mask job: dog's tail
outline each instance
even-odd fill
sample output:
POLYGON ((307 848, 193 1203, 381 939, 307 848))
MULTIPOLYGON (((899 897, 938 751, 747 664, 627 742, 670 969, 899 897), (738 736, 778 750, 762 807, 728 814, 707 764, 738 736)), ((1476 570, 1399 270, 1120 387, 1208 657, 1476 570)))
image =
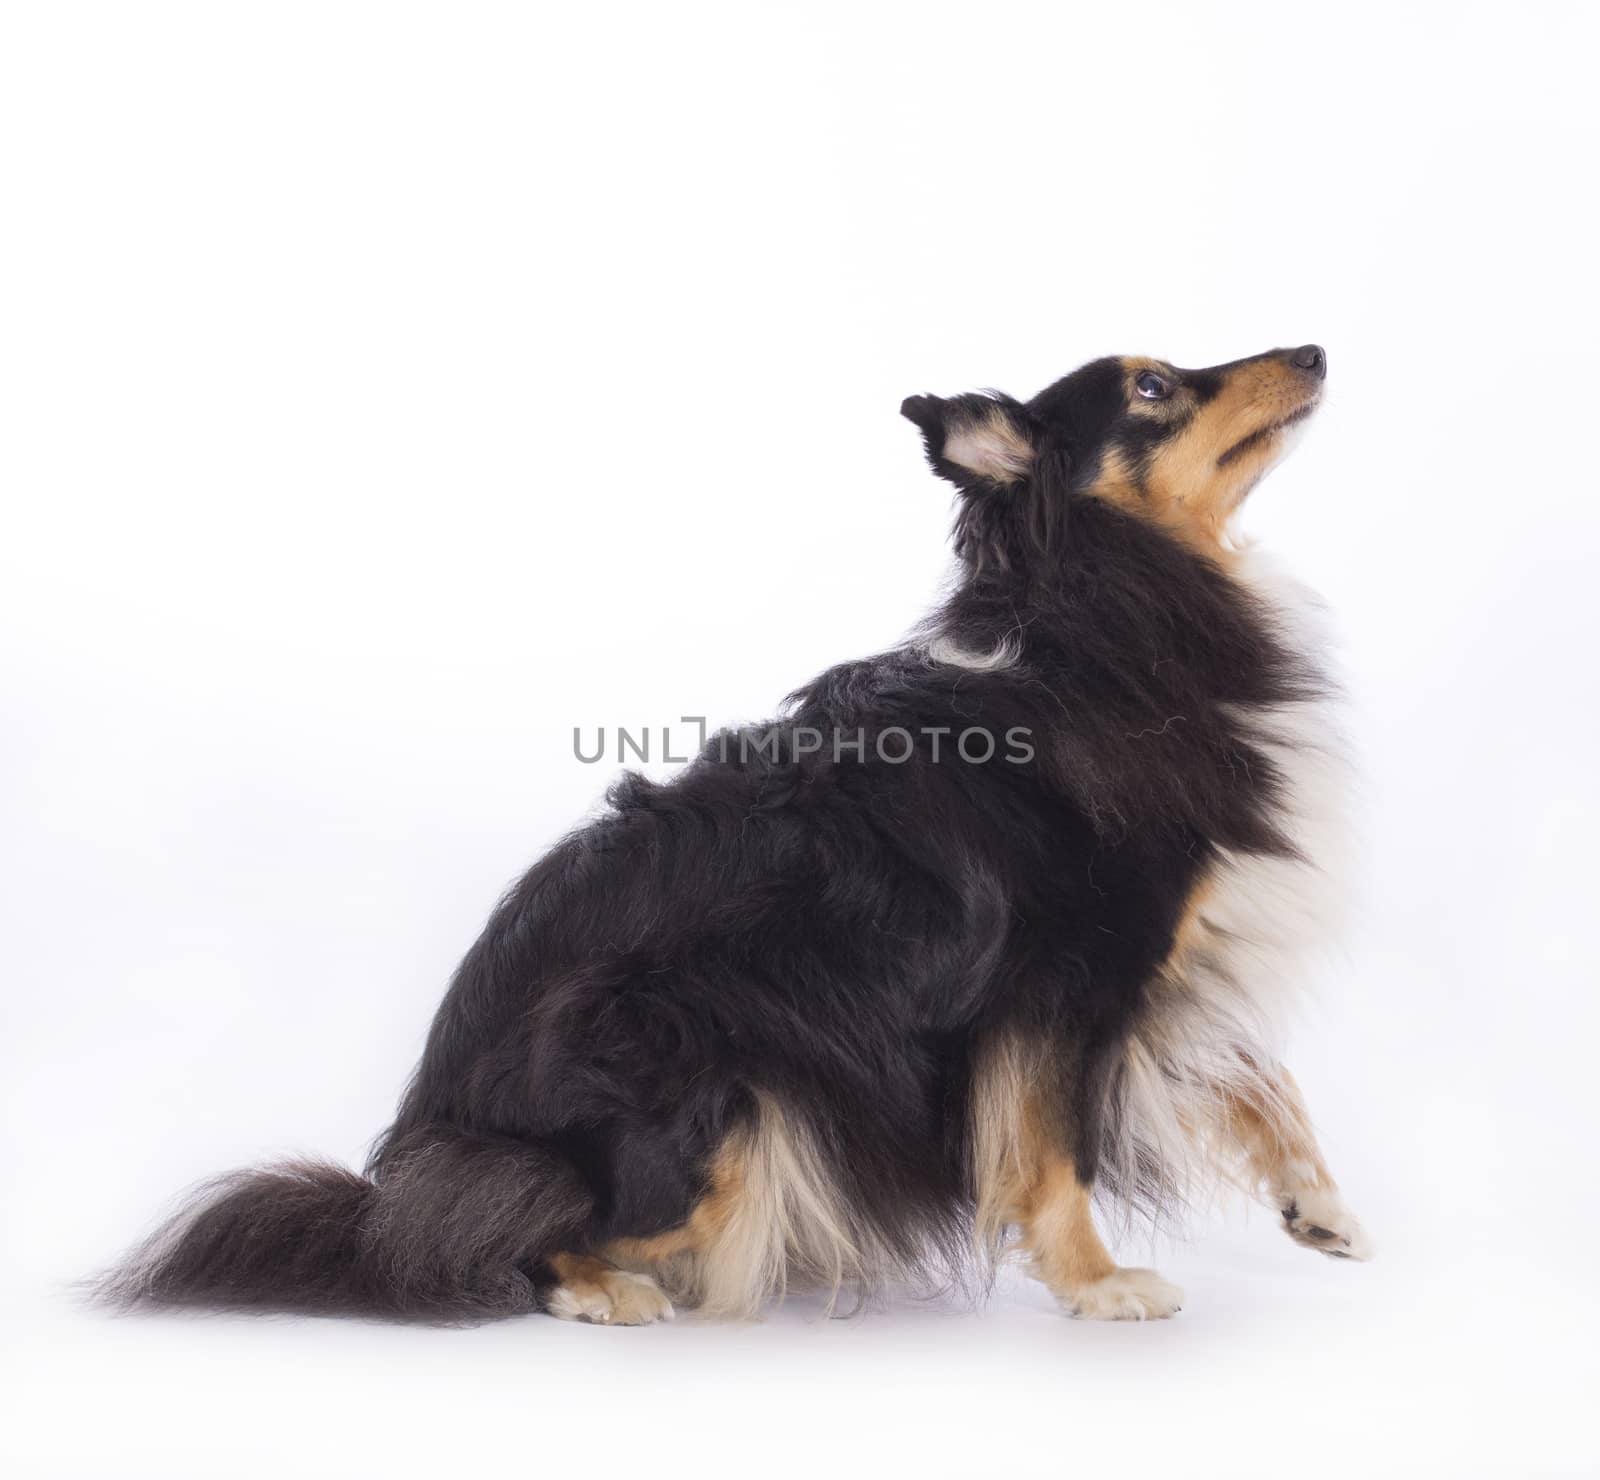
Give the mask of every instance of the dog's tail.
POLYGON ((414 1130, 387 1146, 381 1168, 371 1180, 325 1162, 294 1162, 228 1174, 196 1189, 182 1209, 93 1287, 95 1299, 114 1307, 180 1306, 464 1322, 517 1314, 537 1308, 548 1255, 576 1247, 593 1212, 592 1196, 574 1167, 533 1143, 470 1134, 437 1124, 414 1130))

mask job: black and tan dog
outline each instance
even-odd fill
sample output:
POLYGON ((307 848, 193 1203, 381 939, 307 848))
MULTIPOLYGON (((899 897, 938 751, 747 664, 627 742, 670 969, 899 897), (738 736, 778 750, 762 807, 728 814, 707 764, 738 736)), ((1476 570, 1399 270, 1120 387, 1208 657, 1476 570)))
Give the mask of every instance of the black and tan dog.
POLYGON ((867 1293, 902 1282, 980 1287, 995 1255, 1015 1241, 1066 1309, 1092 1318, 1161 1318, 1179 1309, 1180 1291, 1149 1270, 1117 1267, 1091 1221, 1091 1199, 1158 1214, 1184 1205, 1217 1171, 1268 1196, 1294 1239, 1328 1254, 1360 1258, 1367 1248, 1318 1152, 1302 1102, 1276 1054, 1275 1021, 1319 932, 1341 766, 1322 718, 1328 689, 1302 607, 1229 537, 1230 519, 1321 397, 1327 362, 1315 345, 1195 371, 1137 358, 1095 361, 1024 403, 997 394, 907 400, 934 468, 960 490, 955 589, 904 647, 829 670, 797 692, 776 726, 720 734, 669 784, 626 775, 602 817, 557 845, 510 891, 457 972, 399 1112, 361 1176, 325 1164, 288 1164, 213 1182, 99 1289, 111 1301, 468 1320, 532 1310, 616 1324, 657 1321, 679 1304, 745 1317, 788 1287, 867 1293))

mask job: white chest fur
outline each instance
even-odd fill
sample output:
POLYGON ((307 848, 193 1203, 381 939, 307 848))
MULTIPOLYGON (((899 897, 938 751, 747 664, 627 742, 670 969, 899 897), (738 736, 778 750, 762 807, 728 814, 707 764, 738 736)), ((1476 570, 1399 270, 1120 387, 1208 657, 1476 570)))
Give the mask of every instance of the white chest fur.
MULTIPOLYGON (((1285 783, 1281 826, 1296 848, 1295 857, 1226 855, 1199 898, 1195 925, 1151 987, 1149 1003, 1125 1049, 1107 1154, 1107 1188, 1124 1210, 1139 1205, 1158 1217, 1175 1215, 1214 1188, 1231 1140, 1226 1128, 1240 1103, 1283 1109, 1277 1063, 1289 1011, 1334 943, 1342 916, 1349 841, 1351 770, 1337 722, 1337 694, 1240 716, 1285 783)), ((1237 575, 1269 609, 1287 646, 1327 670, 1327 644, 1322 607, 1318 599, 1249 550, 1238 555, 1237 575)))
MULTIPOLYGON (((1317 701, 1287 705, 1247 719, 1285 783, 1284 829, 1297 849, 1298 857, 1229 857, 1217 875, 1201 916, 1221 935, 1228 972, 1271 1044, 1281 1027, 1284 1012, 1334 944, 1344 918, 1352 840, 1353 769, 1340 725, 1340 698, 1337 688, 1317 701)), ((1331 660, 1325 608, 1316 596, 1251 549, 1239 554, 1237 575, 1270 610, 1289 647, 1327 672, 1331 660)))

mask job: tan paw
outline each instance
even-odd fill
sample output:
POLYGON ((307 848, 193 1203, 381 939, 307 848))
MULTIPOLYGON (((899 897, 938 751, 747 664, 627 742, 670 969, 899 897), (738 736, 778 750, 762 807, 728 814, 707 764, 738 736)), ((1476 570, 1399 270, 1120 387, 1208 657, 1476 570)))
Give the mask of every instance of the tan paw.
POLYGON ((1372 1258, 1375 1252, 1372 1243, 1358 1221, 1345 1206, 1336 1189, 1302 1187, 1280 1194, 1280 1208, 1285 1230, 1297 1243, 1336 1258, 1365 1261, 1372 1258))
POLYGON ((549 1313, 563 1319, 622 1326, 643 1325, 674 1318, 674 1308, 656 1282, 648 1276, 605 1267, 592 1267, 579 1274, 570 1274, 549 1292, 545 1303, 549 1313))
POLYGON ((1181 1310, 1183 1291, 1152 1270, 1140 1268, 1119 1268, 1106 1277, 1080 1288, 1066 1297, 1065 1302, 1071 1314, 1081 1318, 1099 1320, 1145 1320, 1166 1318, 1181 1310))

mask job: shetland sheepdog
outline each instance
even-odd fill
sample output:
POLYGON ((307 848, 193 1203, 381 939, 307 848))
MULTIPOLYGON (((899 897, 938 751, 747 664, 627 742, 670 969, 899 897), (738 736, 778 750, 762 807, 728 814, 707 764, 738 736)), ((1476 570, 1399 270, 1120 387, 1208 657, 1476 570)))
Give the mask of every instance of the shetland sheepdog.
POLYGON ((621 1326, 657 1322, 681 1308, 749 1318, 787 1290, 824 1290, 830 1303, 904 1289, 986 1291, 997 1258, 1014 1251, 1071 1315, 1102 1320, 1170 1317, 1182 1293, 1152 1270, 1117 1265, 1092 1212, 1173 1217, 1213 1186, 1244 1185, 1271 1203, 1292 1240, 1328 1256, 1360 1260, 1370 1249, 1320 1155, 1305 1106, 1279 1055, 1279 1018, 1326 926, 1345 772, 1311 603, 1230 534, 1239 507, 1320 402, 1328 366, 1321 347, 1304 344, 1197 371, 1141 357, 1097 359, 1024 402, 996 392, 905 400, 933 470, 958 490, 951 592, 899 648, 829 669, 793 693, 774 724, 719 732, 669 781, 624 774, 601 816, 556 844, 504 897, 453 977, 399 1110, 361 1174, 310 1160, 233 1173, 211 1183, 96 1288, 111 1304, 293 1311, 458 1322, 530 1312, 621 1326))

